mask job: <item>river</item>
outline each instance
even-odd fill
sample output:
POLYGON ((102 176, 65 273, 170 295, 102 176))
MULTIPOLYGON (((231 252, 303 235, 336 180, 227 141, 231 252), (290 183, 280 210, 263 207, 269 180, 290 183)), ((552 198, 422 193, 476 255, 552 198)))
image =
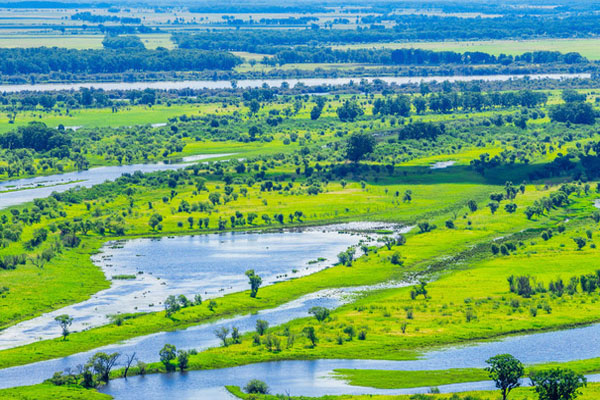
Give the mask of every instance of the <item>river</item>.
MULTIPOLYGON (((245 271, 252 268, 263 280, 263 287, 278 282, 311 274, 335 264, 337 260, 337 254, 362 241, 374 246, 377 235, 368 235, 368 231, 392 228, 389 224, 373 223, 348 223, 344 224, 263 233, 255 232, 232 232, 217 234, 135 239, 107 243, 92 259, 103 271, 107 279, 120 275, 131 276, 135 279, 113 279, 110 288, 96 293, 88 300, 61 308, 7 328, 0 332, 0 350, 62 336, 60 327, 55 321, 56 316, 67 314, 74 318, 70 331, 79 331, 109 323, 107 315, 127 313, 160 311, 167 296, 183 294, 192 301, 197 293, 204 299, 220 297, 226 294, 247 290, 249 286, 245 271)), ((406 233, 411 227, 404 227, 396 232, 406 233)))
MULTIPOLYGON (((254 88, 266 85, 270 87, 280 87, 285 81, 291 88, 302 82, 305 86, 341 85, 364 80, 371 82, 375 80, 380 80, 387 83, 400 85, 405 84, 414 84, 422 82, 445 81, 453 82, 464 81, 503 81, 528 77, 532 79, 551 79, 590 78, 590 73, 579 73, 575 74, 548 74, 510 75, 481 75, 459 76, 434 76, 370 77, 326 78, 284 79, 253 79, 236 81, 236 86, 240 88, 254 88)), ((196 89, 232 89, 232 82, 224 80, 195 80, 193 81, 167 81, 145 82, 107 82, 73 83, 26 84, 12 85, 0 85, 0 92, 11 93, 29 91, 43 91, 76 90, 83 88, 91 88, 107 90, 134 90, 155 89, 159 90, 196 89)))
POLYGON ((0 182, 0 209, 18 205, 31 201, 37 198, 46 198, 54 192, 63 192, 78 186, 89 187, 108 181, 114 180, 126 173, 132 174, 137 171, 145 173, 168 170, 174 170, 186 167, 192 162, 228 156, 232 154, 206 154, 181 158, 181 163, 167 163, 161 162, 149 164, 137 164, 116 166, 96 167, 88 170, 14 180, 0 182))

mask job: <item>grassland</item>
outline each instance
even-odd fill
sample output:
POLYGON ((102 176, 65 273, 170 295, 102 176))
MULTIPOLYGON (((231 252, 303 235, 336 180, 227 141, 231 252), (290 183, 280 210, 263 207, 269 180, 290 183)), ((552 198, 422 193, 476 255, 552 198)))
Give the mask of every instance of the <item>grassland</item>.
POLYGON ((39 385, 27 386, 0 390, 0 398, 7 400, 54 400, 58 399, 65 400, 107 400, 112 399, 112 397, 98 392, 94 390, 90 390, 74 386, 57 386, 50 384, 41 384, 39 385))
POLYGON ((418 48, 437 51, 474 52, 478 51, 496 55, 504 54, 509 55, 519 55, 526 52, 539 51, 558 51, 563 53, 574 52, 578 52, 583 56, 591 60, 596 60, 600 59, 600 39, 591 38, 593 39, 549 39, 527 40, 504 40, 482 41, 457 41, 425 42, 403 42, 381 43, 374 43, 351 45, 335 46, 335 48, 341 48, 345 49, 352 48, 388 48, 392 49, 407 48, 418 48))
MULTIPOLYGON (((478 391, 472 392, 453 394, 430 394, 418 396, 408 395, 353 395, 331 396, 323 396, 318 398, 300 397, 290 397, 291 400, 391 400, 498 400, 498 391, 478 391)), ((230 393, 242 399, 248 400, 252 399, 263 400, 276 400, 278 397, 271 395, 249 395, 245 393, 238 387, 227 387, 230 393)), ((511 393, 511 398, 518 400, 537 400, 538 397, 533 388, 516 388, 511 393)), ((596 400, 600 394, 600 384, 593 383, 582 389, 582 395, 577 398, 581 400, 596 400)))

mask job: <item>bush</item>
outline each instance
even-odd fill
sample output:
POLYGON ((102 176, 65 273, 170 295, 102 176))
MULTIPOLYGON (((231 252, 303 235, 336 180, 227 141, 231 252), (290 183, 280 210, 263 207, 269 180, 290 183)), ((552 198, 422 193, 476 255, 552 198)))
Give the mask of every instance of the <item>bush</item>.
POLYGON ((244 388, 245 392, 251 394, 268 394, 269 392, 268 385, 264 382, 256 379, 252 379, 254 380, 249 381, 244 388))

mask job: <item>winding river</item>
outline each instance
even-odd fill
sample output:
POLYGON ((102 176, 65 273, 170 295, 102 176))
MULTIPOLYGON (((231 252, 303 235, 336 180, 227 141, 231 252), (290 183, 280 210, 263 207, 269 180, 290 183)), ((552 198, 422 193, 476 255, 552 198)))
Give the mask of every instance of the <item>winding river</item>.
MULTIPOLYGON (((253 79, 236 81, 236 86, 240 88, 254 88, 266 85, 270 87, 280 87, 284 82, 293 87, 300 83, 310 87, 326 85, 341 85, 364 80, 371 82, 375 80, 380 80, 387 83, 400 85, 405 84, 414 84, 422 82, 437 82, 448 81, 452 82, 467 81, 503 81, 528 77, 532 79, 551 79, 588 78, 592 76, 588 73, 577 73, 575 74, 564 74, 492 75, 448 76, 411 76, 389 77, 363 77, 329 78, 279 79, 253 79)), ((26 84, 12 85, 0 85, 0 92, 10 93, 28 91, 43 91, 76 90, 83 88, 91 88, 107 90, 140 90, 149 89, 166 90, 189 89, 232 89, 232 82, 224 80, 219 81, 203 80, 195 80, 193 81, 167 81, 145 82, 107 82, 73 83, 26 84)))

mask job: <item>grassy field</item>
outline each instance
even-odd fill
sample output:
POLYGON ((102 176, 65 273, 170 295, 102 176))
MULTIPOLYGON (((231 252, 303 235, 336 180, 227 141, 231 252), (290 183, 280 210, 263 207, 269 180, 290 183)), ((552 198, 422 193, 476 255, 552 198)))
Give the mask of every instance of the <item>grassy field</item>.
POLYGON ((596 60, 600 59, 600 39, 540 39, 538 40, 504 40, 482 41, 458 41, 436 42, 405 42, 377 43, 337 46, 334 48, 388 48, 392 49, 407 48, 418 48, 437 51, 473 52, 478 51, 496 55, 504 54, 511 55, 517 55, 533 51, 558 51, 564 53, 573 52, 577 52, 591 60, 596 60))
MULTIPOLYGON (((419 397, 410 395, 353 395, 331 396, 325 396, 317 398, 301 397, 290 397, 289 400, 495 400, 499 399, 499 392, 495 391, 481 391, 477 392, 473 392, 453 394, 431 394, 423 395, 419 397)), ((516 400, 536 400, 539 398, 533 388, 524 387, 513 390, 510 395, 510 398, 516 400)), ((277 400, 278 397, 271 395, 249 395, 245 393, 238 387, 227 387, 230 393, 242 399, 248 400, 252 399, 261 400, 277 400)), ((594 400, 600 397, 600 384, 593 383, 582 389, 582 395, 577 398, 580 400, 594 400)))
POLYGON ((50 384, 41 384, 37 385, 0 390, 0 398, 7 400, 55 400, 59 399, 64 400, 107 400, 112 399, 112 397, 93 390, 84 389, 80 387, 64 386, 57 386, 50 384))

